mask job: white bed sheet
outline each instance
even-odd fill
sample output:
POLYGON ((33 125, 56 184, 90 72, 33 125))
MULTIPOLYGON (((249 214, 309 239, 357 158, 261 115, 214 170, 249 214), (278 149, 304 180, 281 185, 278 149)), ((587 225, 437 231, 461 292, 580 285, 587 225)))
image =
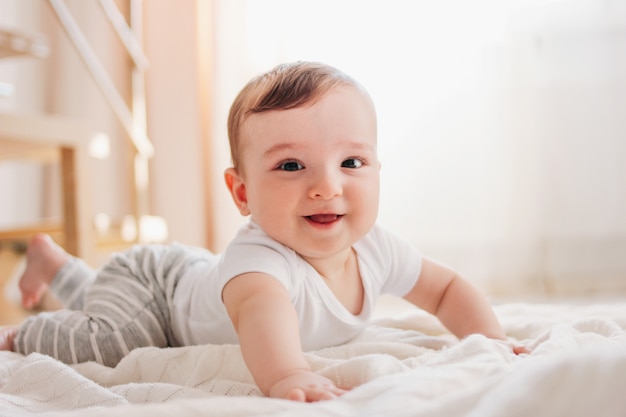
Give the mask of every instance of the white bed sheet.
POLYGON ((91 362, 70 367, 38 353, 24 356, 9 352, 0 352, 0 416, 23 416, 44 415, 94 417, 212 416, 436 416, 441 417, 466 416, 495 417, 512 416, 555 417, 626 416, 626 302, 591 304, 507 304, 494 307, 510 338, 534 347, 532 354, 515 356, 502 344, 477 335, 457 342, 431 316, 413 309, 398 317, 377 319, 370 329, 348 344, 306 354, 314 370, 342 384, 356 387, 338 400, 304 404, 262 397, 245 367, 238 346, 200 346, 169 349, 146 348, 134 351, 115 368, 107 368, 91 362))

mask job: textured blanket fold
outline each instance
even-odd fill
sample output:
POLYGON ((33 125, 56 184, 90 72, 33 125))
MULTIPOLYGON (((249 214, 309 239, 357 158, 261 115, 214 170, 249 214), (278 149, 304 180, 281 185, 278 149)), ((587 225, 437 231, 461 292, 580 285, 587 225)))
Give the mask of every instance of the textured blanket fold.
POLYGON ((515 356, 505 344, 477 335, 458 341, 427 314, 413 310, 400 317, 377 320, 369 329, 347 344, 307 353, 307 358, 315 371, 352 390, 337 400, 308 404, 265 398, 261 395, 244 363, 238 346, 198 346, 166 349, 146 348, 133 351, 114 369, 91 363, 68 366, 43 355, 32 354, 25 357, 11 352, 0 352, 0 416, 62 415, 67 416, 234 416, 349 416, 360 415, 383 416, 550 416, 624 416, 626 403, 626 304, 563 305, 555 304, 507 304, 495 308, 510 338, 535 348, 530 355, 515 356))

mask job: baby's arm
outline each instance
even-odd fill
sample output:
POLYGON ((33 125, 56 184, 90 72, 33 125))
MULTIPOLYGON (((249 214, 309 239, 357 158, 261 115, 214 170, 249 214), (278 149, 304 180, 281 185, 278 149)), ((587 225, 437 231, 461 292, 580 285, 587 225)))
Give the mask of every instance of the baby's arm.
POLYGON ((335 398, 345 391, 338 388, 329 380, 311 371, 310 367, 303 354, 301 346, 298 319, 285 287, 278 281, 270 276, 259 273, 242 274, 228 282, 223 291, 223 298, 226 308, 238 334, 243 357, 258 386, 264 394, 272 397, 303 401, 315 401, 335 398))
MULTIPOLYGON (((404 298, 421 308, 437 316, 444 326, 460 339, 472 334, 478 333, 494 339, 506 340, 506 336, 497 318, 485 296, 469 282, 464 279, 451 269, 428 259, 424 258, 420 275, 416 284, 413 288, 404 298)), ((527 352, 526 348, 519 346, 513 346, 513 351, 518 354, 527 352)))

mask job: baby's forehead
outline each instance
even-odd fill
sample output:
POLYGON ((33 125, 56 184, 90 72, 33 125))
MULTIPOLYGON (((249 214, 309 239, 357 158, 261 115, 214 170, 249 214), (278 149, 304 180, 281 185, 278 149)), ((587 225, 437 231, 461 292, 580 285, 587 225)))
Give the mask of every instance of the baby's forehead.
POLYGON ((375 110, 369 96, 361 90, 349 87, 331 89, 315 100, 300 106, 286 109, 278 109, 251 114, 243 124, 240 139, 241 150, 252 147, 259 152, 264 152, 266 147, 272 147, 278 143, 284 150, 285 144, 310 146, 312 141, 321 146, 323 141, 326 145, 347 147, 360 144, 365 147, 375 148, 377 139, 375 110))
MULTIPOLYGON (((261 111, 253 111, 248 113, 242 124, 249 125, 251 120, 257 121, 270 119, 283 120, 293 118, 298 118, 305 114, 318 114, 315 112, 310 112, 311 108, 321 109, 329 103, 339 100, 343 101, 343 106, 337 110, 340 112, 352 109, 358 109, 370 113, 375 120, 376 114, 373 102, 367 91, 352 85, 338 85, 313 96, 307 100, 296 106, 292 106, 281 108, 269 109, 261 111)), ((333 114, 328 116, 335 116, 333 114)))

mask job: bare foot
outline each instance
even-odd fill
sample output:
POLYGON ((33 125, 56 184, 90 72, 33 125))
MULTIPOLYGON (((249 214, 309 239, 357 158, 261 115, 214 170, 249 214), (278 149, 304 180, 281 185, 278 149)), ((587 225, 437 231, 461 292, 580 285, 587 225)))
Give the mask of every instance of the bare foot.
POLYGON ((6 328, 4 329, 0 329, 0 351, 13 351, 13 340, 17 332, 17 328, 6 328))
POLYGON ((36 307, 40 302, 47 289, 59 270, 71 257, 65 250, 58 245, 47 234, 37 234, 30 239, 26 254, 26 268, 19 281, 19 285, 22 295, 22 303, 25 308, 30 309, 36 307))

